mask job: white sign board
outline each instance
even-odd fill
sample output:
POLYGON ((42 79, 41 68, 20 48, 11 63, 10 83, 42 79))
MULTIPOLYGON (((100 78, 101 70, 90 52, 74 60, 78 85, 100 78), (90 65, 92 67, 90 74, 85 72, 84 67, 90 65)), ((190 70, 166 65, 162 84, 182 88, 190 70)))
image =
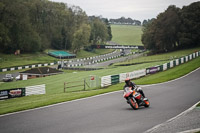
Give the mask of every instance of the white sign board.
POLYGON ((22 75, 22 80, 27 80, 28 76, 26 75, 22 75))

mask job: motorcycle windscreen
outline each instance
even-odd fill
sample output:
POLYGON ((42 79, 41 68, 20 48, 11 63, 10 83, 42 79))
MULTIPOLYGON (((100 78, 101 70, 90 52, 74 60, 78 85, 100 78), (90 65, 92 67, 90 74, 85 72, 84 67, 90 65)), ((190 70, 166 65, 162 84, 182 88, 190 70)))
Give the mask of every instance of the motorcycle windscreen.
POLYGON ((129 93, 133 91, 128 87, 127 87, 123 90, 127 93, 129 93))

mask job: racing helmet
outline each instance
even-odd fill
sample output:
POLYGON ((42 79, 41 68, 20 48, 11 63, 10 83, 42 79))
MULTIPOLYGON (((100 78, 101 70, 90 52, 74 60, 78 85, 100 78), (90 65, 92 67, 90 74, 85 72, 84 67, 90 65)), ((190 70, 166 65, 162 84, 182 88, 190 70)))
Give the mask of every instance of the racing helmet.
POLYGON ((126 78, 125 81, 126 85, 127 84, 130 82, 130 78, 126 78))

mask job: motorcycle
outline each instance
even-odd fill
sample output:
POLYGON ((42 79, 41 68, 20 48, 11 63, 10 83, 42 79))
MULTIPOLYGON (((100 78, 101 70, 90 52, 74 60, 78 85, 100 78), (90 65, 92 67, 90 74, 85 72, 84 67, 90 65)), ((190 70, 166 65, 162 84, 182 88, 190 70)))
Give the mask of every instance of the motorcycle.
POLYGON ((126 87, 124 91, 124 97, 127 101, 128 105, 129 103, 131 107, 135 110, 136 110, 141 106, 147 107, 146 108, 150 106, 150 103, 148 99, 143 97, 141 94, 134 89, 133 91, 131 88, 132 87, 126 87))

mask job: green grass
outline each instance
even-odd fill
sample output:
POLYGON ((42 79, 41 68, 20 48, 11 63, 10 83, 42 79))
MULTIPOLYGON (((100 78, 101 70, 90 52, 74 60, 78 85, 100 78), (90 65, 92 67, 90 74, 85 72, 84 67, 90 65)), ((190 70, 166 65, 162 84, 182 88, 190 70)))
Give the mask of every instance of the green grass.
MULTIPOLYGON (((41 84, 46 84, 47 94, 49 94, 62 93, 63 91, 64 86, 64 82, 68 82, 77 81, 83 82, 83 79, 88 78, 89 78, 89 75, 96 75, 99 77, 109 75, 119 74, 122 73, 129 72, 141 69, 143 69, 157 65, 160 65, 165 63, 167 61, 161 61, 157 62, 143 63, 142 64, 126 66, 111 66, 106 69, 104 69, 93 71, 77 71, 74 74, 75 71, 69 70, 71 71, 65 71, 65 73, 63 74, 52 76, 42 78, 32 79, 25 81, 10 82, 6 83, 0 84, 0 90, 29 86, 41 84)), ((173 55, 182 55, 182 54, 186 55, 194 51, 194 49, 190 50, 186 50, 170 53, 173 55)), ((66 89, 69 91, 75 91, 84 89, 79 87, 77 88, 72 88, 66 89)), ((165 54, 162 56, 161 54, 159 58, 164 58, 165 54)), ((135 59, 136 61, 140 61, 140 59, 135 59)), ((153 56, 153 58, 156 58, 156 56, 153 56)))
MULTIPOLYGON (((121 84, 117 84, 106 88, 97 90, 85 91, 66 93, 54 93, 53 94, 54 90, 48 90, 46 95, 29 96, 20 98, 12 99, 8 100, 0 101, 0 114, 2 114, 19 111, 48 105, 62 102, 66 101, 70 101, 76 99, 92 96, 105 93, 114 91, 121 90, 124 84, 122 82, 121 84)), ((184 75, 199 67, 200 67, 200 58, 197 58, 189 62, 173 68, 167 71, 158 73, 153 75, 147 76, 143 78, 135 80, 133 81, 137 84, 151 84, 158 83, 174 79, 184 75)), ((57 89, 55 88, 51 88, 55 90, 57 89)))
POLYGON ((141 41, 142 30, 142 26, 138 26, 124 25, 111 25, 112 34, 113 36, 112 41, 118 43, 122 45, 139 45, 143 46, 142 42, 141 41))
MULTIPOLYGON (((145 64, 141 64, 133 66, 117 67, 111 67, 107 69, 103 69, 94 71, 76 71, 78 73, 73 73, 74 71, 66 72, 63 74, 61 74, 53 76, 43 77, 44 78, 31 79, 26 81, 8 82, 1 84, 0 85, 0 90, 8 89, 13 88, 23 87, 28 86, 42 84, 46 84, 47 92, 47 94, 60 93, 64 92, 63 91, 63 86, 64 82, 68 82, 77 81, 83 82, 83 79, 88 77, 90 75, 96 75, 100 77, 102 76, 111 75, 122 73, 129 71, 140 70, 138 69, 154 66, 158 63, 147 63, 145 64)), ((77 89, 75 88, 76 89, 68 89, 68 91, 74 91, 77 89)), ((77 88, 78 89, 80 90, 80 88, 77 88)))
MULTIPOLYGON (((19 66, 34 64, 45 63, 49 63, 54 62, 60 60, 49 56, 45 53, 24 54, 23 54, 16 56, 14 54, 10 55, 0 53, 0 68, 5 68, 19 66)), ((142 27, 141 26, 115 25, 111 25, 113 37, 112 41, 116 42, 123 45, 143 45, 141 42, 142 27)), ((77 58, 82 58, 100 55, 100 54, 104 54, 112 52, 114 50, 108 49, 99 49, 92 52, 89 52, 82 50, 78 53, 77 54, 77 58)), ((48 52, 48 50, 45 51, 48 52)))
POLYGON ((134 64, 146 62, 157 62, 158 65, 160 65, 164 62, 165 64, 165 62, 169 62, 170 60, 182 57, 190 54, 195 52, 196 51, 200 51, 200 47, 196 48, 195 48, 184 50, 180 50, 172 52, 161 54, 160 54, 149 56, 140 57, 135 59, 130 60, 123 62, 112 64, 115 65, 130 64, 134 64))
POLYGON ((86 50, 81 50, 81 51, 77 53, 77 57, 79 58, 90 57, 94 56, 101 55, 113 52, 115 50, 111 49, 96 49, 91 52, 85 51, 86 50))
POLYGON ((11 56, 11 54, 7 55, 9 54, 4 54, 0 53, 0 68, 4 68, 8 67, 19 66, 31 64, 48 63, 56 61, 57 59, 47 55, 48 54, 43 53, 27 54, 22 54, 15 56, 17 55, 12 54, 11 56))
POLYGON ((144 78, 139 79, 135 80, 135 83, 138 84, 151 84, 160 83, 175 79, 184 75, 185 75, 190 72, 200 67, 200 59, 199 57, 193 60, 188 63, 183 64, 175 67, 175 68, 167 70, 168 71, 159 72, 159 73, 147 76, 144 78))
MULTIPOLYGON (((15 56, 17 55, 11 54, 4 54, 0 53, 0 68, 5 68, 17 66, 20 66, 34 64, 47 63, 51 63, 59 60, 61 60, 50 56, 45 53, 40 53, 26 54, 22 54, 15 56)), ((102 54, 104 54, 109 53, 113 51, 112 49, 108 49, 104 50, 103 49, 99 49, 92 52, 87 52, 89 51, 82 50, 77 54, 77 58, 81 58, 95 56, 102 54)))

